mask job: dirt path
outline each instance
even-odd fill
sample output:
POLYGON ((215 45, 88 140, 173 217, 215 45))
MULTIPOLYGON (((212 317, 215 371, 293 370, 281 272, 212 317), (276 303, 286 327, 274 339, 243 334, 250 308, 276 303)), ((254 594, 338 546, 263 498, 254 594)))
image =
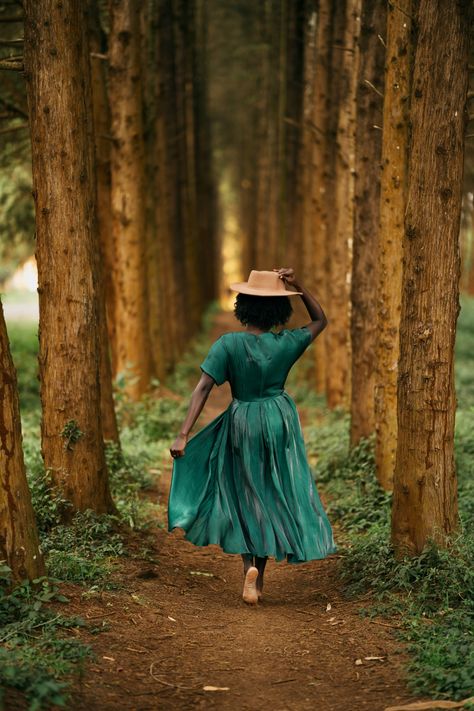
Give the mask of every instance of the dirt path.
MULTIPOLYGON (((131 537, 130 547, 137 552, 147 545, 154 559, 127 559, 121 564, 119 578, 127 590, 103 593, 95 600, 82 600, 76 588, 71 586, 68 610, 107 624, 108 630, 96 636, 81 631, 80 637, 93 645, 98 660, 88 665, 85 678, 75 693, 73 707, 76 711, 116 709, 125 710, 247 709, 342 711, 381 711, 388 705, 411 700, 403 682, 401 667, 403 653, 387 621, 366 621, 356 613, 361 604, 344 600, 337 572, 339 556, 298 566, 269 562, 264 602, 257 609, 247 608, 241 600, 241 565, 238 557, 223 554, 215 547, 200 549, 184 541, 178 533, 169 536, 162 528, 131 537), (221 690, 203 690, 207 685, 221 690)), ((225 386, 214 389, 203 418, 206 422, 225 408, 231 396, 225 386)), ((217 321, 214 336, 229 328, 229 321, 222 315, 217 321)))

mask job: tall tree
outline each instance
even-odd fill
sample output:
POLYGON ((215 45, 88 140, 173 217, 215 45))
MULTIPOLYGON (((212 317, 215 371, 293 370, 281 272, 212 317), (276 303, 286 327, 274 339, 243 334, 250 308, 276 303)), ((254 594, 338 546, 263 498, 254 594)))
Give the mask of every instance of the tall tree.
POLYGON ((44 574, 44 562, 40 550, 35 518, 27 482, 22 447, 21 424, 16 374, 10 352, 7 332, 3 312, 3 308, 0 301, 0 491, 0 560, 5 560, 12 572, 13 579, 19 582, 26 578, 33 579, 44 574))
POLYGON ((42 410, 42 451, 46 467, 75 509, 92 509, 97 512, 113 510, 104 455, 100 410, 97 274, 96 270, 97 226, 95 217, 96 189, 93 155, 93 139, 89 52, 83 3, 78 0, 67 0, 63 2, 26 0, 25 5, 25 70, 30 120, 34 196, 36 208, 36 226, 40 321, 40 344, 39 356, 42 410))
POLYGON ((378 247, 377 332, 374 396, 376 441, 375 451, 377 474, 380 483, 387 491, 392 488, 397 438, 397 381, 399 346, 399 328, 402 282, 402 254, 408 166, 408 147, 412 49, 412 0, 402 0, 396 4, 388 4, 387 17, 385 79, 383 117, 381 191, 379 243, 378 247))
POLYGON ((334 407, 348 404, 350 389, 349 279, 351 260, 350 248, 353 230, 355 107, 356 70, 357 66, 357 43, 360 0, 347 0, 336 4, 333 10, 335 14, 332 57, 332 77, 340 74, 339 80, 333 79, 330 134, 335 143, 334 148, 332 189, 334 193, 334 213, 328 226, 328 248, 330 252, 328 275, 328 300, 333 326, 329 329, 326 341, 328 362, 332 365, 327 370, 327 397, 329 406, 334 407))
POLYGON ((166 272, 163 260, 163 242, 164 233, 157 208, 157 204, 162 202, 159 183, 159 173, 164 169, 162 152, 159 143, 157 116, 159 109, 160 64, 158 60, 159 52, 158 28, 159 24, 159 3, 155 0, 148 0, 144 5, 141 15, 141 53, 144 129, 146 185, 145 198, 145 259, 148 288, 147 293, 147 308, 150 349, 151 374, 163 380, 168 360, 168 340, 165 336, 167 329, 167 312, 164 308, 165 298, 164 276, 166 272))
POLYGON ((306 9, 305 25, 303 40, 304 53, 303 94, 303 104, 300 140, 299 171, 300 177, 299 181, 301 206, 300 244, 298 245, 300 254, 302 275, 306 283, 314 285, 313 265, 315 236, 313 232, 314 206, 313 207, 314 153, 315 133, 313 121, 316 100, 316 90, 317 32, 318 28, 316 4, 311 2, 306 9))
POLYGON ((356 445, 362 438, 370 436, 374 430, 374 382, 375 352, 377 337, 377 253, 379 221, 381 141, 381 130, 383 103, 384 48, 380 38, 386 27, 386 6, 377 0, 362 0, 359 42, 359 60, 356 95, 355 171, 354 227, 351 290, 351 423, 350 435, 351 445, 356 445))
POLYGON ((111 144, 111 186, 112 220, 116 250, 117 285, 118 293, 116 305, 117 371, 129 375, 127 390, 131 397, 138 398, 145 392, 149 384, 151 368, 147 294, 147 277, 145 255, 145 159, 140 54, 140 11, 142 4, 137 0, 111 0, 110 10, 109 59, 109 101, 111 109, 112 140, 111 144))
POLYGON ((398 384, 398 433, 392 517, 392 541, 398 553, 420 553, 430 538, 442 545, 457 526, 457 494, 454 452, 455 397, 453 374, 454 341, 458 311, 459 250, 458 245, 462 189, 464 140, 464 117, 468 80, 469 2, 441 3, 436 0, 420 0, 416 17, 417 35, 410 109, 411 136, 410 140, 407 203, 405 218, 403 283, 400 329, 400 354, 398 384))
MULTIPOLYGON (((199 276, 196 266, 199 252, 196 194, 196 173, 194 140, 195 134, 195 117, 193 109, 193 46, 194 42, 193 29, 194 9, 193 4, 184 0, 172 0, 172 8, 174 19, 175 73, 176 123, 178 151, 179 198, 180 202, 178 211, 180 236, 182 248, 179 258, 184 264, 184 277, 180 287, 185 289, 187 319, 192 332, 198 329, 200 321, 200 311, 199 276)), ((184 340, 187 334, 182 335, 184 340)))
POLYGON ((105 440, 120 441, 114 405, 112 378, 111 345, 116 346, 115 327, 116 282, 113 278, 114 267, 113 263, 114 247, 112 241, 113 237, 111 215, 110 178, 110 114, 107 97, 103 49, 105 44, 100 22, 99 8, 97 0, 89 0, 88 8, 89 30, 89 44, 91 51, 91 80, 94 124, 96 180, 97 184, 97 205, 98 245, 96 250, 98 277, 98 306, 100 365, 101 416, 103 436, 105 440))
MULTIPOLYGON (((330 126, 330 98, 333 87, 330 82, 338 83, 338 75, 331 72, 331 62, 333 47, 334 19, 331 0, 320 0, 317 17, 316 60, 314 75, 314 94, 311 126, 312 140, 312 177, 310 198, 312 210, 311 231, 313 260, 311 264, 315 289, 321 302, 328 307, 327 296, 328 289, 327 278, 329 247, 328 221, 330 217, 333 189, 331 165, 330 126)), ((326 353, 326 343, 327 335, 325 331, 314 343, 315 371, 315 384, 318 392, 326 393, 328 363, 326 353)))

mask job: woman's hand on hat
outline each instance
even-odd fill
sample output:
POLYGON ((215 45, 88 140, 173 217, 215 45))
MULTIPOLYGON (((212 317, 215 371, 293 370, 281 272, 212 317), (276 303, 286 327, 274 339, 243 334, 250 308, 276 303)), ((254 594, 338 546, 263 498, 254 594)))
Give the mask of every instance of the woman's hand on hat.
POLYGON ((175 459, 176 458, 184 456, 185 452, 185 448, 187 443, 187 435, 178 435, 170 449, 171 456, 175 459))
POLYGON ((287 284, 291 285, 296 286, 296 279, 295 274, 293 268, 280 268, 272 270, 278 272, 280 278, 287 284))

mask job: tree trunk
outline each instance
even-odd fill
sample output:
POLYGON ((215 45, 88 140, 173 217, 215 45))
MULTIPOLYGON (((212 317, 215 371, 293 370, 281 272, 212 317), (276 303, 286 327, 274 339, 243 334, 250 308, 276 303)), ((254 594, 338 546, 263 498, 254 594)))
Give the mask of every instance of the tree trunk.
POLYGON ((6 561, 12 572, 13 581, 20 582, 25 579, 33 579, 45 573, 44 562, 39 547, 38 534, 27 481, 23 456, 20 412, 15 368, 11 356, 2 305, 0 301, 0 400, 1 404, 0 417, 0 560, 6 561))
POLYGON ((300 139, 299 170, 301 177, 299 181, 302 204, 301 209, 301 230, 299 242, 301 261, 301 277, 310 288, 314 290, 314 245, 315 237, 313 233, 314 225, 313 188, 315 174, 314 156, 315 132, 313 122, 315 110, 317 82, 321 81, 321 77, 316 78, 317 44, 318 17, 315 6, 312 2, 305 19, 304 46, 304 59, 302 129, 300 139))
POLYGON ((258 7, 258 38, 262 47, 262 61, 257 95, 258 121, 256 133, 258 144, 257 162, 256 209, 256 218, 255 233, 253 245, 251 239, 250 250, 249 262, 245 267, 252 268, 252 261, 255 269, 265 269, 268 265, 267 243, 269 227, 269 202, 271 190, 272 150, 272 135, 273 123, 270 111, 272 94, 271 41, 271 24, 268 0, 264 0, 258 7))
POLYGON ((402 278, 402 249, 404 229, 403 221, 405 213, 408 164, 408 143, 412 48, 412 0, 403 0, 395 5, 389 5, 387 10, 386 57, 383 119, 380 224, 378 254, 378 280, 377 331, 374 398, 376 441, 375 451, 377 474, 380 485, 388 491, 392 488, 397 440, 397 380, 399 349, 399 331, 402 278))
MULTIPOLYGON (((337 76, 331 72, 331 63, 334 26, 334 18, 330 0, 320 0, 317 21, 316 60, 314 83, 314 109, 312 119, 312 168, 313 172, 311 191, 312 218, 311 222, 312 252, 312 267, 315 291, 323 306, 329 308, 327 297, 328 292, 327 275, 329 261, 328 254, 329 239, 328 224, 331 200, 333 196, 333 185, 331 181, 330 114, 331 80, 337 84, 337 76)), ((327 361, 326 348, 327 332, 324 332, 314 343, 315 373, 315 386, 318 392, 325 394, 327 379, 327 361)))
POLYGON ((110 109, 107 92, 106 65, 103 55, 106 50, 106 39, 100 25, 99 0, 89 0, 89 44, 91 51, 91 77, 95 142, 95 151, 97 182, 97 213, 102 260, 104 273, 107 320, 111 353, 112 373, 117 373, 117 359, 116 310, 118 279, 115 262, 116 247, 113 240, 111 193, 111 168, 110 164, 111 142, 111 122, 110 109))
POLYGON ((335 208, 334 229, 330 229, 328 248, 329 252, 328 297, 329 315, 331 322, 326 340, 328 361, 332 365, 327 370, 327 397, 329 407, 348 405, 350 389, 349 282, 351 255, 350 247, 353 231, 355 96, 357 64, 357 38, 358 32, 359 0, 347 0, 343 9, 344 2, 337 6, 336 27, 333 50, 333 74, 341 72, 338 100, 332 109, 337 115, 335 172, 334 177, 335 208), (341 16, 345 8, 345 17, 341 16))
POLYGON ((184 232, 186 271, 186 289, 188 296, 188 305, 187 314, 190 321, 192 334, 197 332, 200 326, 203 307, 202 292, 202 279, 198 265, 200 253, 196 189, 197 181, 195 135, 196 130, 194 105, 195 71, 194 55, 195 43, 195 10, 194 3, 187 0, 179 0, 181 23, 181 31, 179 35, 182 45, 178 44, 178 51, 182 57, 181 91, 183 131, 183 186, 182 209, 185 219, 183 226, 184 232))
POLYGON ((441 3, 436 0, 420 0, 417 17, 417 37, 410 109, 411 134, 404 244, 403 286, 400 328, 400 354, 398 384, 398 434, 392 518, 392 539, 397 553, 419 554, 430 538, 442 545, 457 526, 457 491, 454 458, 455 399, 453 373, 454 342, 458 310, 459 251, 458 242, 462 191, 464 114, 468 81, 469 2, 441 3))
POLYGON ((157 202, 162 202, 159 187, 159 173, 163 170, 162 155, 158 144, 157 119, 159 108, 159 73, 160 69, 158 28, 159 22, 159 9, 157 0, 149 0, 142 6, 141 19, 141 57, 144 112, 144 126, 146 189, 144 198, 145 210, 145 244, 147 281, 148 285, 147 296, 148 331, 151 349, 150 350, 151 372, 153 376, 164 380, 168 358, 165 321, 168 314, 164 310, 164 267, 161 241, 163 235, 158 232, 161 227, 158 220, 157 202))
POLYGON ((92 509, 98 513, 113 510, 104 455, 100 411, 97 274, 96 270, 97 226, 95 216, 96 203, 89 54, 83 3, 78 0, 36 2, 28 0, 25 4, 25 63, 32 146, 33 185, 36 207, 36 226, 40 319, 40 350, 39 354, 42 408, 42 449, 45 465, 74 509, 92 509))
MULTIPOLYGON (((113 396, 111 353, 111 337, 114 342, 112 353, 116 350, 115 335, 115 299, 116 301, 113 258, 114 252, 111 213, 110 184, 110 113, 107 99, 104 63, 100 57, 93 56, 91 62, 91 80, 94 123, 95 157, 97 188, 97 215, 98 231, 97 264, 98 274, 100 371, 101 415, 103 439, 119 442, 119 436, 113 396), (110 315, 107 320, 107 309, 110 315)), ((90 0, 88 9, 89 25, 89 46, 93 55, 102 54, 103 46, 97 0, 90 0)))
POLYGON ((127 375, 127 391, 132 398, 138 399, 149 386, 151 366, 151 348, 148 329, 147 278, 145 258, 145 164, 143 130, 140 55, 140 28, 139 17, 141 4, 136 0, 111 0, 111 28, 109 38, 109 99, 112 123, 111 169, 112 173, 111 192, 113 228, 118 276, 118 294, 116 314, 117 342, 117 371, 127 375))
POLYGON ((369 437, 374 432, 374 383, 375 351, 377 339, 377 301, 377 251, 379 224, 381 143, 382 133, 384 48, 379 38, 384 32, 386 25, 386 6, 378 0, 362 0, 361 25, 359 40, 359 61, 356 99, 354 236, 353 241, 351 294, 351 416, 350 442, 353 447, 362 439, 369 437))

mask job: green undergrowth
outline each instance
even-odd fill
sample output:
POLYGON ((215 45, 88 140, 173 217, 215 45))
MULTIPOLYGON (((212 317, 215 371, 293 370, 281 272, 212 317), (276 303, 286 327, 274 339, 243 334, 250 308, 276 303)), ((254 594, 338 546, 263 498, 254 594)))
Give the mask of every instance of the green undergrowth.
POLYGON ((5 708, 7 694, 13 690, 19 691, 28 703, 29 711, 38 711, 51 705, 66 706, 68 699, 67 687, 70 679, 82 675, 85 661, 92 656, 91 648, 74 638, 71 632, 79 627, 86 627, 85 621, 81 617, 64 615, 48 608, 48 603, 53 602, 67 603, 67 598, 60 594, 56 579, 39 578, 31 583, 25 582, 12 590, 9 568, 0 562, 0 708, 5 708))
MULTIPOLYGON (((409 686, 414 693, 444 699, 458 700, 472 695, 474 688, 474 370, 471 363, 474 350, 474 300, 465 299, 462 304, 456 347, 456 382, 458 401, 455 442, 459 492, 460 529, 446 550, 430 543, 419 557, 396 560, 390 542, 390 516, 391 496, 379 487, 375 474, 373 441, 364 441, 349 453, 349 419, 343 412, 328 412, 303 397, 301 401, 309 421, 305 429, 305 440, 317 483, 327 499, 327 510, 331 520, 337 527, 339 548, 342 555, 340 571, 347 595, 353 597, 370 596, 370 607, 362 607, 361 614, 365 616, 388 616, 400 627, 396 633, 406 644, 411 657, 407 669, 409 686)), ((302 371, 295 376, 305 381, 305 366, 302 361, 302 371)))

